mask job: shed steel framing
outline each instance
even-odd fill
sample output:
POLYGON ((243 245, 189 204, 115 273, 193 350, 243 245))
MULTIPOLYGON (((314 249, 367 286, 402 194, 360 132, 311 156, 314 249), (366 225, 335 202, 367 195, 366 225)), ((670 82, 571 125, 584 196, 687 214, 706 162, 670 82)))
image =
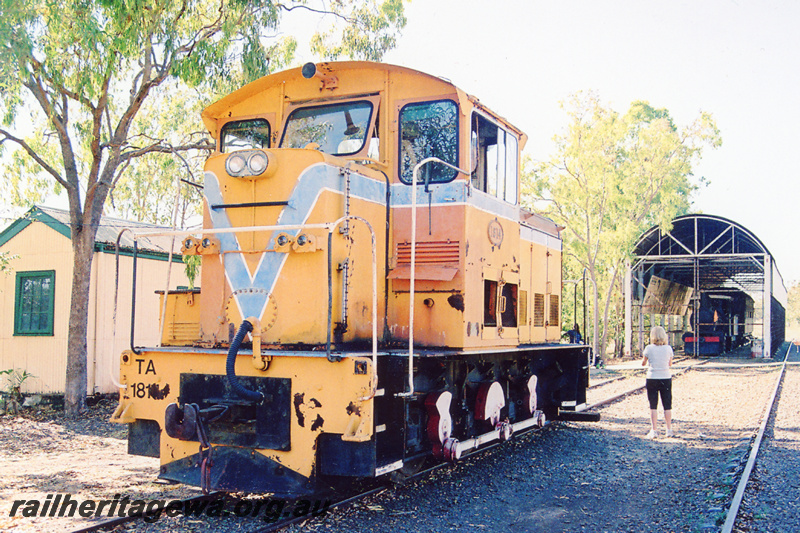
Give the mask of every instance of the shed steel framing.
MULTIPOLYGON (((663 232, 656 226, 643 233, 634 249, 634 256, 624 280, 625 312, 625 353, 629 355, 642 352, 646 340, 645 329, 645 316, 649 314, 643 308, 644 297, 648 283, 654 275, 693 289, 690 302, 691 318, 687 325, 684 315, 663 315, 660 320, 672 330, 671 344, 675 344, 673 322, 677 316, 682 322, 681 329, 698 332, 700 299, 703 294, 721 297, 743 291, 754 301, 754 315, 751 324, 754 328, 761 327, 763 342, 763 354, 768 357, 784 337, 784 312, 786 305, 786 290, 771 254, 763 244, 752 232, 733 221, 718 216, 695 214, 675 218, 670 232, 663 232), (634 327, 637 333, 634 345, 634 327)), ((698 343, 694 345, 696 355, 698 343)))

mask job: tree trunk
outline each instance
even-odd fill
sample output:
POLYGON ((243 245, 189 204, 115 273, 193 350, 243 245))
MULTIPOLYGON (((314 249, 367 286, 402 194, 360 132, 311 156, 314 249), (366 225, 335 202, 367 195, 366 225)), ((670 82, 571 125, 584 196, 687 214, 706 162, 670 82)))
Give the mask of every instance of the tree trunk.
POLYGON ((608 290, 605 298, 603 320, 603 326, 600 345, 601 347, 601 351, 604 355, 606 353, 609 327, 609 315, 610 305, 616 284, 616 280, 619 270, 619 262, 614 268, 608 290))
POLYGON ((65 411, 67 417, 72 418, 79 416, 86 407, 87 389, 87 350, 88 318, 91 272, 91 268, 94 250, 93 244, 95 231, 91 231, 89 227, 85 226, 79 230, 73 227, 72 236, 72 241, 74 260, 68 337, 65 394, 65 411))
POLYGON ((590 279, 592 283, 593 311, 592 324, 593 329, 592 332, 592 349, 596 357, 602 358, 604 354, 598 352, 599 345, 598 344, 599 316, 599 295, 596 276, 594 268, 590 268, 590 279))

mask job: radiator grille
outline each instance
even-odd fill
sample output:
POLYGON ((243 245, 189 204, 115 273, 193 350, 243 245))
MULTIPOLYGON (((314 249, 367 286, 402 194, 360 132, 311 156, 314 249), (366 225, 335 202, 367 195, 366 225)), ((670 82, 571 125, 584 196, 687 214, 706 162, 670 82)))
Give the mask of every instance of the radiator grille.
POLYGON ((200 336, 200 327, 199 323, 193 322, 188 323, 178 322, 172 322, 167 324, 167 330, 165 333, 166 341, 181 344, 186 344, 197 341, 200 336))
POLYGON ((545 313, 545 298, 544 294, 539 294, 534 294, 533 317, 533 327, 543 327, 545 320, 544 321, 545 313))
POLYGON ((559 295, 550 295, 549 324, 551 326, 559 326, 560 306, 560 299, 559 295))
MULTIPOLYGON (((430 264, 455 263, 459 262, 460 256, 460 245, 459 241, 424 241, 416 243, 416 263, 421 265, 430 264)), ((411 242, 397 243, 396 254, 397 265, 410 265, 411 261, 411 242)))
POLYGON ((528 321, 527 304, 527 291, 520 290, 518 293, 518 322, 519 326, 526 326, 528 321))

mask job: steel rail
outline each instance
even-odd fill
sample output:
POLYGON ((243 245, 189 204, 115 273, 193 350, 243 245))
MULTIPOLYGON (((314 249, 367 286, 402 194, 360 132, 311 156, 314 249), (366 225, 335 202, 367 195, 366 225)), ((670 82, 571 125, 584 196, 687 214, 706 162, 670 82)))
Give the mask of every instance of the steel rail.
MULTIPOLYGON (((607 405, 631 394, 637 393, 646 388, 646 385, 642 385, 615 395, 611 397, 586 406, 577 410, 579 411, 584 411, 607 405)), ((671 377, 674 377, 680 375, 691 369, 708 363, 708 360, 707 360, 683 368, 674 372, 671 377)), ((630 377, 629 375, 624 377, 630 377)))
MULTIPOLYGON (((680 375, 689 370, 702 365, 708 365, 704 368, 741 368, 750 367, 759 368, 767 366, 772 366, 783 365, 784 363, 743 364, 742 365, 734 364, 727 365, 720 367, 714 365, 712 360, 705 360, 699 363, 685 367, 673 373, 673 377, 680 375)), ((583 407, 579 411, 589 410, 597 407, 601 407, 611 403, 624 397, 644 390, 646 386, 642 385, 600 401, 583 407)), ((632 377, 633 376, 624 376, 613 381, 616 381, 632 377)), ((610 382, 605 382, 597 385, 598 388, 610 382)))
MULTIPOLYGON (((382 483, 381 485, 348 497, 330 505, 329 510, 345 506, 359 501, 367 497, 384 491, 388 489, 387 483, 382 483)), ((306 516, 288 518, 284 521, 279 521, 250 531, 247 533, 270 533, 286 527, 292 525, 304 522, 313 518, 306 516)), ((452 463, 448 461, 442 461, 411 475, 402 482, 404 483, 423 478, 428 475, 445 467, 452 466, 459 463, 452 463)), ((502 442, 495 442, 486 445, 483 447, 469 451, 462 456, 462 460, 468 457, 486 452, 502 445, 502 442)), ((547 430, 552 424, 548 424, 541 428, 534 427, 514 433, 514 437, 547 430)))
MULTIPOLYGON (((586 390, 593 389, 598 389, 608 384, 623 380, 632 377, 631 375, 623 375, 621 376, 613 377, 588 386, 586 390)), ((639 374, 647 370, 643 367, 641 368, 637 368, 631 369, 634 374, 639 374)), ((685 360, 690 359, 689 357, 685 357, 672 361, 675 363, 681 362, 685 360)))
POLYGON ((791 349, 794 344, 791 342, 784 357, 784 361, 782 365, 771 397, 768 403, 754 441, 752 443, 749 457, 745 467, 741 475, 740 480, 730 506, 721 533, 731 533, 733 529, 745 491, 754 467, 763 439, 764 434, 769 421, 772 417, 772 412, 784 377, 788 359, 791 349))

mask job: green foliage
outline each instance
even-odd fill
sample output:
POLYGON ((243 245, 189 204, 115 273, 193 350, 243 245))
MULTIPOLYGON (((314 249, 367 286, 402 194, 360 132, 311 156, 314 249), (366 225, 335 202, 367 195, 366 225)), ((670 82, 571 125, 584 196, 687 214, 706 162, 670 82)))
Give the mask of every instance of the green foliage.
POLYGON ((10 262, 14 259, 18 257, 18 256, 10 254, 12 253, 5 251, 0 253, 0 272, 9 272, 11 269, 10 262))
POLYGON ((396 45, 397 29, 405 26, 406 20, 404 14, 403 0, 379 0, 375 2, 333 2, 331 8, 334 13, 348 22, 344 25, 335 26, 325 32, 317 33, 312 39, 312 50, 319 55, 335 61, 343 56, 361 60, 379 61, 387 51, 396 45), (345 14, 348 7, 350 10, 349 14, 345 14))
POLYGON ((13 369, 0 370, 0 376, 7 375, 6 385, 3 391, 3 411, 15 414, 19 412, 20 406, 23 399, 21 389, 25 381, 36 376, 24 370, 17 370, 13 369))
POLYGON ((7 377, 5 392, 10 395, 21 399, 21 387, 28 379, 36 377, 34 375, 26 370, 18 370, 13 368, 0 371, 0 375, 6 375, 7 377))
POLYGON ((800 282, 794 281, 790 286, 788 292, 788 302, 786 312, 786 328, 794 330, 790 335, 787 331, 787 339, 790 339, 792 334, 796 335, 800 334, 800 282))
MULTIPOLYGON (((21 148, 4 160, 7 179, 0 186, 0 193, 16 204, 31 205, 65 188, 78 199, 100 182, 112 187, 121 179, 119 170, 135 172, 134 158, 180 150, 192 132, 203 131, 197 114, 202 107, 223 94, 295 61, 296 38, 280 33, 282 16, 295 9, 317 12, 320 19, 327 22, 313 40, 315 53, 331 58, 348 57, 378 60, 395 44, 398 32, 405 24, 403 0, 338 0, 325 11, 312 9, 304 1, 278 2, 267 0, 180 0, 0 0, 0 35, 4 36, 0 51, 0 146, 15 144, 21 148), (142 119, 153 94, 170 105, 185 100, 186 113, 161 116, 162 128, 156 132, 152 127, 158 108, 151 106, 150 117, 142 119), (165 142, 166 135, 181 132, 184 142, 165 142), (127 144, 132 137, 143 142, 127 144)), ((190 143, 197 147, 208 144, 195 134, 190 143)), ((169 163, 150 163, 141 173, 154 165, 168 167, 169 163)))
POLYGON ((196 279, 200 271, 202 257, 198 255, 188 255, 183 257, 183 261, 185 265, 185 273, 189 281, 189 288, 194 290, 196 279))
POLYGON ((556 139, 556 152, 549 162, 536 164, 529 160, 524 161, 523 197, 529 205, 541 207, 547 215, 567 228, 564 232, 566 279, 579 277, 585 268, 589 282, 587 292, 593 313, 594 337, 603 346, 622 310, 620 303, 611 297, 620 294, 618 287, 625 261, 629 259, 636 241, 643 231, 655 225, 668 231, 672 219, 688 212, 692 194, 697 188, 691 168, 700 158, 704 147, 718 147, 721 143, 719 132, 711 116, 703 112, 688 128, 678 128, 666 109, 657 109, 642 101, 633 102, 624 116, 603 105, 594 93, 577 93, 566 106, 570 119, 567 131, 556 139), (602 334, 597 331, 601 314, 603 325, 602 334), (600 294, 604 300, 601 308, 600 294))
MULTIPOLYGON (((208 151, 195 149, 180 153, 172 151, 150 153, 130 161, 110 194, 113 207, 122 218, 169 226, 173 225, 173 214, 176 200, 178 203, 178 227, 185 227, 188 220, 201 214, 202 203, 200 190, 178 180, 183 179, 202 186, 202 167, 208 151)), ((165 91, 153 94, 140 111, 136 134, 130 137, 128 143, 132 148, 142 149, 155 139, 160 139, 162 145, 171 147, 190 146, 205 136, 199 114, 208 100, 175 79, 165 82, 165 91), (173 94, 181 95, 177 99, 173 94)))

